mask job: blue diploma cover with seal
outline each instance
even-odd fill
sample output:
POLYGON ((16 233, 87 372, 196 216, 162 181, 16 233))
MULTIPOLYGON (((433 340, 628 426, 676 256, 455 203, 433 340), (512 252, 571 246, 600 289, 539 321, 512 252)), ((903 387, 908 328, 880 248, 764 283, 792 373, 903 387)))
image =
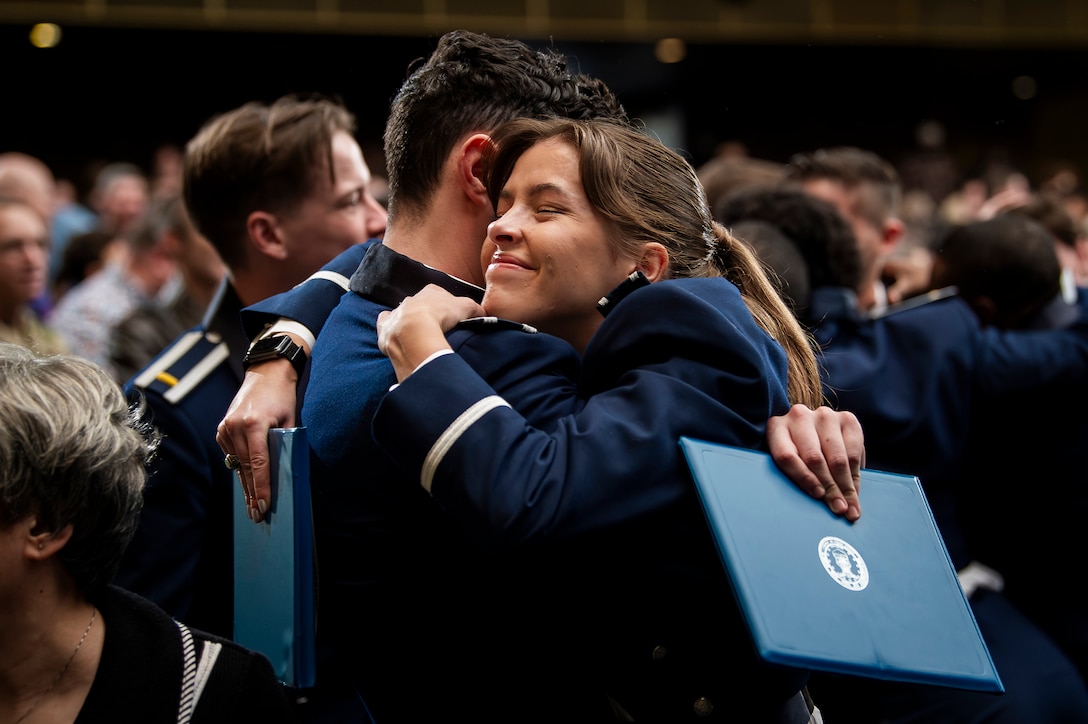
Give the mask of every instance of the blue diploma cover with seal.
POLYGON ((680 442, 724 566, 761 658, 771 663, 852 675, 991 692, 1004 690, 917 477, 868 469, 861 470, 862 518, 853 525, 796 487, 765 453, 682 437, 680 442))

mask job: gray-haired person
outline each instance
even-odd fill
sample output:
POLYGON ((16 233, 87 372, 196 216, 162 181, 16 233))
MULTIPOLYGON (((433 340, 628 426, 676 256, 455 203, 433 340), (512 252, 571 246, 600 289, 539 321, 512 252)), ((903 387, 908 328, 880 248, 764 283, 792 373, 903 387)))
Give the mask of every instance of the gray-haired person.
POLYGON ((61 355, 39 357, 17 345, 0 343, 0 621, 0 722, 141 721, 232 721, 249 715, 270 721, 290 721, 293 713, 266 659, 232 643, 180 625, 151 602, 108 584, 136 526, 146 477, 145 462, 157 446, 158 434, 142 420, 142 409, 128 404, 119 387, 102 368, 78 357, 61 355))

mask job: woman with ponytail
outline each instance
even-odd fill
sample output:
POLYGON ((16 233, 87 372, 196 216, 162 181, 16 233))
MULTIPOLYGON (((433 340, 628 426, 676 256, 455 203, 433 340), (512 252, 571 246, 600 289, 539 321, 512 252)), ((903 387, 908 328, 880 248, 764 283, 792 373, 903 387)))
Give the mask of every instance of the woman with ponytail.
POLYGON ((766 665, 756 657, 712 540, 677 440, 684 435, 765 451, 767 420, 799 402, 814 408, 822 402, 815 350, 752 252, 713 220, 692 166, 661 143, 632 128, 596 121, 518 120, 498 128, 485 161, 485 177, 496 214, 483 250, 488 286, 482 306, 432 286, 378 317, 379 345, 392 361, 400 384, 385 397, 373 421, 374 438, 470 533, 510 561, 511 590, 536 592, 523 625, 536 627, 544 610, 569 622, 570 664, 596 678, 620 721, 677 721, 693 717, 751 722, 817 722, 820 716, 803 692, 808 672, 766 665), (576 379, 567 379, 563 369, 521 383, 516 397, 536 399, 535 426, 506 403, 499 373, 488 383, 472 368, 514 369, 527 348, 522 340, 541 332, 581 357, 576 379))

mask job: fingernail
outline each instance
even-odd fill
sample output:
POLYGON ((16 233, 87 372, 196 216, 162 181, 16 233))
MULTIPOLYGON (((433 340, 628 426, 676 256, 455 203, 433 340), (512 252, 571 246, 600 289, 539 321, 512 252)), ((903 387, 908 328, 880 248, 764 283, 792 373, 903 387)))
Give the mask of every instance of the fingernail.
POLYGON ((849 507, 846 501, 841 499, 836 499, 838 500, 833 501, 833 505, 837 513, 845 513, 849 507))
POLYGON ((253 521, 253 510, 247 503, 246 508, 247 517, 252 521, 253 521))
POLYGON ((268 505, 264 499, 257 499, 257 507, 260 512, 262 516, 267 512, 268 505))

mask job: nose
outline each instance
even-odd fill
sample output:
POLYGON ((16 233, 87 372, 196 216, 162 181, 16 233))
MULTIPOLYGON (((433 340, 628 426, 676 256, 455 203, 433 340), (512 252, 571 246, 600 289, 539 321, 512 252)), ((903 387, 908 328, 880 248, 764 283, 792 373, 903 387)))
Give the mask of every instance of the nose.
POLYGON ((48 258, 47 246, 43 243, 33 241, 29 241, 21 246, 22 255, 25 264, 36 268, 45 266, 48 258))
POLYGON ((517 223, 512 213, 507 212, 490 223, 488 227, 488 240, 501 248, 505 246, 518 243, 521 239, 520 227, 517 223))
POLYGON ((387 223, 387 211, 371 194, 366 194, 364 198, 366 210, 366 229, 368 236, 372 238, 381 236, 386 229, 387 223))

